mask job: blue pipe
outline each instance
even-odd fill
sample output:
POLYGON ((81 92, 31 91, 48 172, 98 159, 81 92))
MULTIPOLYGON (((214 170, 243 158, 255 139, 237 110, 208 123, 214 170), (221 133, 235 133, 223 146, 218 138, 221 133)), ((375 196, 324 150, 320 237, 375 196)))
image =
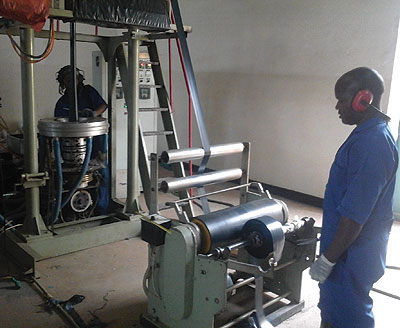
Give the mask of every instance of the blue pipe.
POLYGON ((53 139, 53 145, 55 157, 56 168, 57 178, 56 199, 55 205, 53 209, 51 224, 52 226, 56 223, 58 219, 58 215, 61 209, 62 192, 63 186, 63 181, 62 166, 60 143, 58 138, 54 138, 56 139, 53 139))
POLYGON ((83 178, 87 172, 89 166, 92 150, 92 137, 90 137, 86 139, 87 144, 86 145, 86 153, 84 162, 79 176, 73 187, 69 192, 66 197, 61 206, 62 209, 69 201, 74 193, 81 183, 81 182, 83 178))
MULTIPOLYGON (((2 226, 5 226, 8 222, 7 218, 6 220, 0 213, 0 222, 2 226)), ((14 227, 13 229, 10 230, 14 231, 14 227)))

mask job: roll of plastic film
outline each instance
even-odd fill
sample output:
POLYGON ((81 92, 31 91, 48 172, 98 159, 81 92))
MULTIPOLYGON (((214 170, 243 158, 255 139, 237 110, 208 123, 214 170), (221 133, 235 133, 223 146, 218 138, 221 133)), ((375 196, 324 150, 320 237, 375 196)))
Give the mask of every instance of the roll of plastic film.
POLYGON ((254 233, 258 235, 258 239, 260 244, 256 246, 250 246, 246 247, 247 252, 258 259, 265 258, 270 255, 274 257, 275 261, 279 261, 281 257, 283 249, 284 243, 284 233, 282 229, 282 224, 276 220, 268 216, 267 216, 247 221, 242 230, 242 238, 246 240, 254 233))
POLYGON ((273 199, 264 198, 226 209, 225 209, 196 217, 191 221, 199 226, 201 241, 200 253, 208 253, 213 249, 217 247, 223 247, 241 238, 242 229, 248 220, 268 216, 278 221, 282 224, 286 223, 288 219, 288 211, 284 202, 273 199))

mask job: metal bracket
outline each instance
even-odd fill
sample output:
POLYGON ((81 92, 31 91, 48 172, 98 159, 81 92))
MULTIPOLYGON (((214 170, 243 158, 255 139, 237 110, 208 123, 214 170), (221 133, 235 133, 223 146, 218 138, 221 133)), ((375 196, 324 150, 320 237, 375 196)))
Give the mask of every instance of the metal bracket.
POLYGON ((25 173, 21 175, 21 183, 15 184, 16 188, 18 186, 23 186, 24 189, 28 189, 32 188, 41 187, 46 185, 46 180, 49 180, 49 176, 47 171, 42 173, 37 173, 33 174, 25 173))
POLYGON ((180 204, 177 202, 167 202, 165 203, 168 207, 169 206, 174 209, 179 219, 179 222, 186 224, 186 223, 190 223, 190 221, 188 217, 186 212, 182 209, 182 206, 186 204, 180 204))

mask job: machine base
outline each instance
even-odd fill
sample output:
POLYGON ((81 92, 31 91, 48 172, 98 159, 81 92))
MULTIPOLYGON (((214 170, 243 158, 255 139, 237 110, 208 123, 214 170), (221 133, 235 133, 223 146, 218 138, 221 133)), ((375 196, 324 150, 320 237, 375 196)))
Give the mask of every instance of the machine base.
POLYGON ((49 258, 66 254, 130 238, 139 236, 141 229, 141 221, 139 216, 131 216, 123 215, 125 219, 121 219, 119 215, 110 215, 97 217, 86 220, 75 221, 55 226, 55 231, 57 235, 47 234, 31 238, 28 236, 23 236, 25 240, 11 232, 7 232, 6 255, 12 259, 20 268, 24 272, 35 273, 35 262, 49 258))
MULTIPOLYGON (((302 310, 305 306, 304 301, 299 302, 301 303, 284 305, 266 316, 266 318, 274 327, 281 323, 302 310)), ((140 324, 145 328, 171 328, 173 327, 168 327, 159 322, 155 323, 153 318, 147 314, 142 314, 140 317, 140 324)), ((232 326, 233 328, 239 326, 243 323, 245 319, 232 326)), ((217 328, 222 326, 218 325, 213 327, 203 327, 206 328, 217 328)))

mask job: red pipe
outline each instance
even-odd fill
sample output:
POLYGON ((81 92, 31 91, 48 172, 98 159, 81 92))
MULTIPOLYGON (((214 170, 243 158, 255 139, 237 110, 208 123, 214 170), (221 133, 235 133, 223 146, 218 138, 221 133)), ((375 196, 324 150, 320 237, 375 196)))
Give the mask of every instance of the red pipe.
POLYGON ((60 30, 60 22, 57 18, 56 27, 56 31, 59 32, 60 30))
POLYGON ((172 46, 171 39, 168 39, 168 45, 169 63, 169 87, 170 103, 171 113, 173 113, 173 87, 172 68, 172 46))
POLYGON ((95 26, 95 36, 98 36, 98 26, 95 26))
MULTIPOLYGON (((189 148, 192 148, 192 100, 190 94, 189 97, 189 148)), ((192 176, 193 174, 193 164, 191 160, 189 162, 189 175, 192 176)), ((190 192, 190 197, 193 197, 193 190, 191 187, 190 192)))

